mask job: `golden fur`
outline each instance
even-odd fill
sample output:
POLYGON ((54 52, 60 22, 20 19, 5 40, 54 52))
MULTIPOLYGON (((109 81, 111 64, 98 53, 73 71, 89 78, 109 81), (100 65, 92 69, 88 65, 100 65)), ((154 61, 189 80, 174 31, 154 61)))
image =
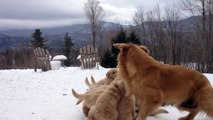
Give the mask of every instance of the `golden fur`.
POLYGON ((117 74, 117 69, 116 68, 112 68, 106 73, 106 77, 98 81, 96 84, 100 86, 101 85, 108 85, 116 78, 117 74))
POLYGON ((162 64, 157 61, 147 54, 147 52, 141 49, 141 47, 136 45, 130 44, 113 44, 117 48, 121 50, 118 56, 118 65, 119 69, 118 74, 119 78, 124 81, 128 95, 135 94, 136 98, 140 100, 141 104, 139 114, 137 120, 145 120, 149 114, 156 110, 160 106, 166 104, 172 104, 176 105, 180 109, 189 111, 188 117, 180 118, 180 120, 193 120, 197 113, 201 111, 212 117, 213 117, 213 89, 210 83, 206 77, 201 73, 183 66, 178 65, 174 65, 162 64))
POLYGON ((112 68, 106 73, 106 77, 102 79, 97 82, 95 82, 95 80, 93 76, 91 76, 91 84, 86 77, 85 81, 86 85, 91 89, 93 89, 100 86, 104 85, 108 85, 116 78, 117 74, 117 69, 116 68, 112 68))
MULTIPOLYGON (((90 84, 87 77, 85 81, 88 86, 89 86, 90 90, 82 94, 77 93, 73 88, 72 90, 73 96, 79 99, 78 100, 76 104, 76 105, 80 104, 82 101, 83 103, 82 109, 85 116, 88 116, 90 109, 94 104, 95 106, 96 101, 98 98, 109 85, 93 86, 96 84, 94 79, 91 75, 91 78, 92 84, 90 84)), ((137 114, 135 111, 135 97, 133 96, 125 96, 125 93, 126 91, 122 81, 117 77, 110 83, 113 84, 119 84, 119 88, 121 92, 120 94, 121 98, 120 102, 119 100, 118 111, 118 120, 133 120, 133 119, 137 114)), ((165 113, 165 111, 161 111, 156 111, 151 115, 155 115, 161 113, 165 113)), ((107 100, 106 101, 107 103, 107 100)))
POLYGON ((95 80, 93 76, 91 76, 91 84, 89 81, 87 77, 86 77, 85 81, 86 85, 89 87, 89 91, 90 90, 94 89, 98 87, 98 84, 97 86, 95 80))
POLYGON ((122 81, 118 81, 117 83, 119 84, 119 88, 121 92, 121 100, 119 101, 118 108, 118 119, 116 120, 133 120, 135 116, 135 97, 133 96, 125 96, 125 91, 126 93, 125 87, 122 81))
POLYGON ((116 84, 111 84, 98 98, 94 106, 92 106, 89 112, 88 119, 89 120, 117 120, 118 116, 118 110, 117 110, 119 102, 121 98, 121 92, 119 86, 119 84, 115 83, 116 84))
POLYGON ((95 104, 97 99, 99 96, 107 87, 106 85, 102 86, 101 86, 90 91, 85 92, 84 94, 80 94, 75 91, 76 90, 72 89, 72 93, 74 97, 78 98, 78 100, 76 104, 77 105, 81 103, 83 100, 83 105, 82 109, 85 115, 86 116, 87 116, 90 108, 95 104))

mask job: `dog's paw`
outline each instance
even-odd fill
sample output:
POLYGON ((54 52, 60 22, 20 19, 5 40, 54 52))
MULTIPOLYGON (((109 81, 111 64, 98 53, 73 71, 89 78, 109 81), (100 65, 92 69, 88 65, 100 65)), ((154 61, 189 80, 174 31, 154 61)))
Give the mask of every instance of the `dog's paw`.
POLYGON ((166 110, 162 109, 158 109, 154 111, 149 115, 152 116, 156 116, 157 114, 166 113, 170 113, 166 110))

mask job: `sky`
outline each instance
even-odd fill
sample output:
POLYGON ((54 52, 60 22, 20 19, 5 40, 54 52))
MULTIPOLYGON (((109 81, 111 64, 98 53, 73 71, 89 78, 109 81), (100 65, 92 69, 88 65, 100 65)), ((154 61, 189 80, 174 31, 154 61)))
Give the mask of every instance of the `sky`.
MULTIPOLYGON (((7 29, 12 29, 17 28, 21 29, 32 28, 54 27, 61 26, 65 26, 75 24, 81 24, 87 22, 83 9, 84 5, 88 0, 0 0, 0 30, 7 29)), ((105 12, 104 21, 114 22, 118 22, 122 24, 129 24, 132 22, 132 18, 134 14, 138 7, 143 7, 144 11, 148 11, 158 4, 161 7, 167 6, 173 4, 175 0, 99 0, 100 4, 103 8, 105 12)))

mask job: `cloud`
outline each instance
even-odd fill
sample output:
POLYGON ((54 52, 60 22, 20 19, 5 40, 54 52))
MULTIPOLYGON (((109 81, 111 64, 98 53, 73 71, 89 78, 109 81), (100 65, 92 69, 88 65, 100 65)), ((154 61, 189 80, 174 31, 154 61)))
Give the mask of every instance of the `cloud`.
MULTIPOLYGON (((59 26, 64 25, 68 25, 87 22, 83 9, 84 4, 88 0, 0 0, 0 29, 22 28, 47 27, 59 26)), ((151 10, 158 2, 160 6, 165 6, 166 4, 171 3, 172 0, 130 0, 100 0, 101 5, 105 11, 105 15, 104 20, 113 22, 117 21, 121 23, 126 23, 131 22, 133 16, 138 6, 139 7, 143 7, 145 11, 147 10, 151 10)))
POLYGON ((115 5, 113 6, 120 8, 118 7, 123 7, 123 8, 131 6, 135 8, 140 7, 144 8, 145 11, 148 11, 153 9, 153 7, 155 7, 158 3, 161 7, 165 7, 166 5, 170 5, 174 3, 174 0, 99 0, 102 1, 100 2, 104 4, 107 3, 105 4, 115 5))
POLYGON ((74 2, 71 0, 6 0, 3 2, 1 2, 0 7, 5 9, 1 9, 0 14, 1 18, 16 19, 48 19, 67 18, 78 18, 83 16, 82 4, 81 6, 78 2, 74 2))
POLYGON ((83 10, 83 1, 80 2, 72 0, 5 0, 1 0, 0 3, 0 9, 1 7, 0 14, 0 29, 22 28, 47 27, 51 27, 63 25, 67 25, 79 23, 83 23, 85 22, 85 18, 83 10))
POLYGON ((117 7, 113 5, 107 4, 102 4, 101 6, 103 7, 106 13, 107 18, 106 16, 105 20, 108 21, 118 21, 122 23, 126 23, 131 21, 132 20, 132 16, 133 16, 136 10, 136 8, 130 5, 131 6, 123 7, 117 7))

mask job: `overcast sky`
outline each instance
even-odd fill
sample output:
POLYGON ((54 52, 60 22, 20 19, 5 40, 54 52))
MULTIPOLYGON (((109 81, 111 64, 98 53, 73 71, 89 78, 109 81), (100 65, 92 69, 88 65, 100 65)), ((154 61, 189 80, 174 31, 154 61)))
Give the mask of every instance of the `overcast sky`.
MULTIPOLYGON (((19 29, 28 28, 36 28, 51 27, 69 25, 81 23, 86 23, 86 18, 84 14, 83 7, 87 0, 0 0, 0 30, 4 29, 21 28, 19 29)), ((132 22, 132 18, 137 8, 138 7, 142 7, 146 11, 150 10, 158 4, 162 7, 167 6, 172 4, 174 0, 99 0, 101 4, 105 11, 104 21, 117 22, 124 24, 128 24, 132 22)))

